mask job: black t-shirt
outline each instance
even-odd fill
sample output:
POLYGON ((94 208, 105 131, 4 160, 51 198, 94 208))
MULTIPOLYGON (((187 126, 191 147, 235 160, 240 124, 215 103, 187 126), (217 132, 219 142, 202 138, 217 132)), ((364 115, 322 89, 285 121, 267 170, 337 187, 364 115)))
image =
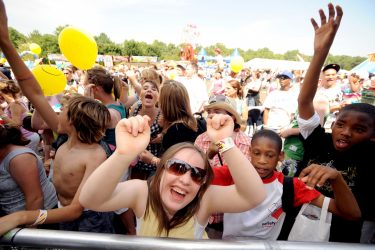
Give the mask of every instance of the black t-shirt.
MULTIPOLYGON (((301 138, 304 144, 305 153, 303 163, 305 167, 313 163, 324 165, 328 165, 335 168, 341 172, 345 180, 356 198, 361 210, 363 220, 375 220, 375 195, 373 191, 372 179, 374 178, 375 174, 374 158, 375 154, 375 142, 367 141, 354 146, 346 152, 339 152, 335 150, 332 139, 331 133, 325 133, 324 129, 319 124, 312 134, 305 139, 301 138)), ((334 241, 349 242, 359 242, 361 223, 356 222, 346 221, 340 218, 333 216, 330 240, 334 241)), ((326 185, 318 190, 328 197, 333 197, 333 193, 330 185, 326 185)))
POLYGON ((183 142, 190 142, 194 143, 196 138, 197 138, 198 134, 197 132, 186 126, 182 123, 176 123, 169 127, 167 131, 163 137, 162 144, 164 152, 165 151, 170 147, 178 143, 183 142))

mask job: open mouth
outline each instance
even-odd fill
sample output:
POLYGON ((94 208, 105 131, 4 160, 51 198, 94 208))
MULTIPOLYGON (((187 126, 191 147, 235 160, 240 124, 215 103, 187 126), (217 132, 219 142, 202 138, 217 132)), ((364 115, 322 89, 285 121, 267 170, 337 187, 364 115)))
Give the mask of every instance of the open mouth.
POLYGON ((182 201, 186 195, 186 193, 182 190, 176 187, 175 187, 171 189, 171 194, 173 199, 178 201, 182 201))
POLYGON ((145 97, 145 99, 149 99, 152 100, 153 98, 154 97, 150 94, 146 94, 145 97))
POLYGON ((349 141, 340 139, 339 138, 336 142, 336 147, 339 148, 345 148, 349 146, 349 141))

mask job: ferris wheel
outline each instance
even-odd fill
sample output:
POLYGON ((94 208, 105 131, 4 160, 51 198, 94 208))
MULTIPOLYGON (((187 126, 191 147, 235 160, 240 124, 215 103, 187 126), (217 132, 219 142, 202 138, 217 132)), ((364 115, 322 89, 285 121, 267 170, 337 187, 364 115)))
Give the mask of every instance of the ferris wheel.
POLYGON ((194 24, 188 24, 183 28, 182 35, 182 43, 181 54, 180 56, 181 60, 192 61, 195 59, 194 52, 195 47, 197 46, 200 35, 200 33, 196 25, 194 24))
POLYGON ((188 24, 183 28, 182 35, 182 43, 185 44, 190 44, 195 48, 198 44, 200 36, 200 33, 198 28, 197 25, 193 24, 188 24))

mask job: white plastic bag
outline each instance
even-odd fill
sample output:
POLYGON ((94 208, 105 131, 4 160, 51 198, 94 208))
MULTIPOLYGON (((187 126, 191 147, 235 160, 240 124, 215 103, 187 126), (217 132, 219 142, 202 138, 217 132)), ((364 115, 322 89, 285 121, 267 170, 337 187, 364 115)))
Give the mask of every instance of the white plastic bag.
POLYGON ((289 235, 288 240, 293 241, 305 241, 324 242, 328 242, 330 234, 330 230, 332 215, 331 213, 327 211, 330 200, 331 199, 325 196, 322 208, 317 207, 309 203, 303 205, 300 211, 297 216, 294 224, 289 235))

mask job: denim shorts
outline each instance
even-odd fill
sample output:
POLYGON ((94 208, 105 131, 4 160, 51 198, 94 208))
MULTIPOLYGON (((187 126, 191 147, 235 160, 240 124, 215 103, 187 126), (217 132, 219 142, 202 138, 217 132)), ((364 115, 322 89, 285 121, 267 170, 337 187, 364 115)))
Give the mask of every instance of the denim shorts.
POLYGON ((112 224, 114 213, 112 212, 97 212, 89 210, 87 211, 83 211, 81 216, 75 220, 70 222, 64 222, 60 223, 60 230, 75 231, 87 232, 108 233, 114 233, 114 229, 112 224))

